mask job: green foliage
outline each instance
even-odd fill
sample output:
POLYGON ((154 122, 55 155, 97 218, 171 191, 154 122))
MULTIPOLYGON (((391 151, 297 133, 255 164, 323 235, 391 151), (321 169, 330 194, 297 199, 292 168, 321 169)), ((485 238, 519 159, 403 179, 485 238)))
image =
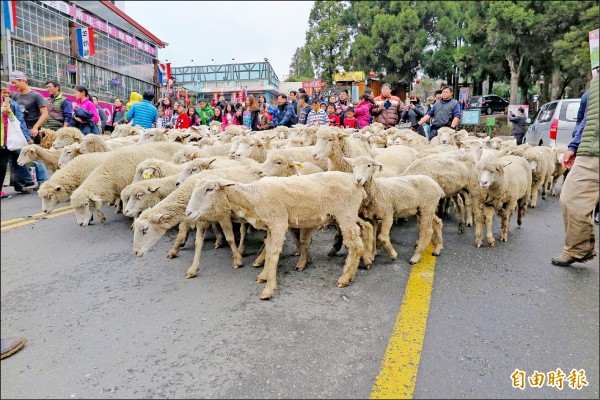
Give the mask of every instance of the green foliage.
POLYGON ((314 72, 312 64, 312 58, 310 52, 307 47, 303 46, 297 48, 292 58, 289 75, 287 81, 298 81, 296 80, 291 80, 292 77, 302 77, 308 79, 300 79, 303 80, 314 80, 314 72))

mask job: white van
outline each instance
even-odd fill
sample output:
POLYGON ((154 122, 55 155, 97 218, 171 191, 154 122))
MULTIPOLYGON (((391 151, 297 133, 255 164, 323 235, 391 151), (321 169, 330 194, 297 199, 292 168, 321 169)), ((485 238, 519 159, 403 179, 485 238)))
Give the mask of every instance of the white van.
POLYGON ((577 115, 581 99, 565 99, 553 101, 545 104, 541 107, 535 115, 526 133, 525 138, 526 142, 532 146, 543 145, 549 146, 562 145, 568 145, 572 139, 572 133, 576 124, 577 115))

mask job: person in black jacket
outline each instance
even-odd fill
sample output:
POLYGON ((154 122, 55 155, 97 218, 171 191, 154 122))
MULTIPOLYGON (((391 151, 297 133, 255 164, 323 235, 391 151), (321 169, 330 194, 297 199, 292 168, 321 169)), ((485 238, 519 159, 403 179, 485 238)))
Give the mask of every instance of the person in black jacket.
POLYGON ((249 128, 253 131, 257 131, 259 123, 259 110, 258 103, 253 95, 249 95, 245 100, 245 105, 242 112, 242 124, 249 128))
POLYGON ((425 132, 422 126, 419 126, 418 122, 425 114, 425 110, 419 98, 415 94, 411 94, 409 98, 409 104, 401 114, 400 121, 409 122, 411 126, 412 130, 416 132, 425 137, 425 132))
POLYGON ((509 117, 508 115, 508 120, 513 123, 513 136, 515 137, 517 145, 522 144, 526 131, 526 121, 527 117, 525 114, 525 109, 522 107, 518 107, 518 115, 516 115, 511 111, 509 117))

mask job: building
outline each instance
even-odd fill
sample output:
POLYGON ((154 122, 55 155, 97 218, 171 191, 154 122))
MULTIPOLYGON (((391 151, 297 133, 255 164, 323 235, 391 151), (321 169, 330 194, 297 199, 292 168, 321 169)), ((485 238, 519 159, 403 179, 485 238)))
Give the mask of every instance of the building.
POLYGON ((265 95, 268 103, 278 95, 279 79, 267 59, 263 62, 239 63, 220 65, 211 65, 176 67, 171 68, 172 77, 176 84, 188 90, 192 95, 197 94, 198 99, 213 100, 223 95, 227 101, 239 102, 247 95, 254 95, 257 99, 259 95, 265 95))
POLYGON ((70 94, 70 88, 78 84, 87 87, 90 93, 109 104, 112 114, 112 100, 116 97, 128 99, 132 90, 141 93, 151 88, 158 92, 159 88, 157 81, 158 49, 167 45, 127 15, 111 1, 96 0, 92 1, 18 1, 11 3, 16 5, 16 25, 10 29, 2 22, 2 52, 1 75, 2 81, 7 82, 10 70, 19 70, 27 75, 32 87, 47 97, 45 86, 46 80, 56 80, 60 82, 65 93, 70 94), (80 56, 76 28, 93 28, 93 38, 95 54, 85 58, 80 56))

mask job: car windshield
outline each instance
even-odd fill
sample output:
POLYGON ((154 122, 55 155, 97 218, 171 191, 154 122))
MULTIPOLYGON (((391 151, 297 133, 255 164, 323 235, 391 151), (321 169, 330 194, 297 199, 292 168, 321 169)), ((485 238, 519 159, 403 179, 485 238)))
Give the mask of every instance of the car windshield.
POLYGON ((475 104, 479 102, 480 96, 475 96, 477 97, 472 97, 470 100, 470 104, 475 104))
POLYGON ((551 120, 555 110, 557 106, 557 102, 552 102, 554 103, 550 103, 543 106, 539 113, 537 122, 541 123, 550 121, 551 120))

